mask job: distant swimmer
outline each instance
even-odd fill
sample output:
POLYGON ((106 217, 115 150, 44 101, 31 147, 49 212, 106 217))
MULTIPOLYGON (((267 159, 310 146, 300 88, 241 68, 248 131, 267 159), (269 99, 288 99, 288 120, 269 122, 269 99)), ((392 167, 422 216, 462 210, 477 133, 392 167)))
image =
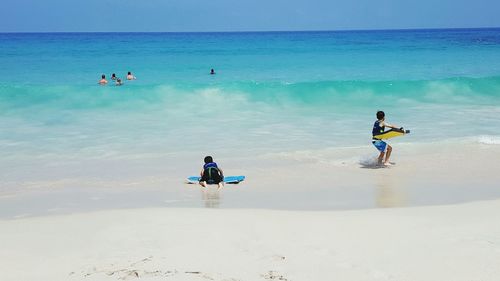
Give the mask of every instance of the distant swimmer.
POLYGON ((214 69, 211 69, 210 74, 212 75, 216 74, 215 73, 214 69))
POLYGON ((129 71, 126 77, 127 80, 134 80, 137 78, 133 75, 131 75, 133 74, 129 71))
POLYGON ((105 85, 109 82, 106 80, 106 78, 104 74, 101 76, 101 80, 97 83, 101 85, 105 85))
POLYGON ((117 78, 115 85, 118 86, 124 85, 123 84, 123 83, 121 79, 119 78, 117 78))
POLYGON ((403 128, 397 128, 396 126, 386 123, 385 118, 385 113, 382 111, 378 111, 376 114, 377 119, 373 125, 372 134, 372 143, 380 153, 378 159, 378 164, 381 165, 390 166, 391 164, 389 160, 393 148, 380 138, 377 138, 377 136, 382 135, 385 131, 385 127, 396 129, 404 132, 403 128), (383 159, 385 155, 385 160, 383 159))
POLYGON ((115 73, 114 72, 111 76, 111 80, 116 80, 119 78, 117 78, 115 73))

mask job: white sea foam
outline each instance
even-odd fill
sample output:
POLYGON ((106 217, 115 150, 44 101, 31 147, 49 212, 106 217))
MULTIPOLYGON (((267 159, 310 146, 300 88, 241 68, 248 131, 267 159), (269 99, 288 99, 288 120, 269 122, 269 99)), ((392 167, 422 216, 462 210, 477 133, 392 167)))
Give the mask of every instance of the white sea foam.
POLYGON ((378 156, 373 154, 368 154, 370 155, 365 155, 361 156, 359 160, 359 164, 363 167, 369 168, 372 167, 377 167, 378 165, 378 156))
POLYGON ((491 145, 500 145, 500 136, 496 136, 482 135, 484 136, 479 136, 476 141, 482 144, 491 145))

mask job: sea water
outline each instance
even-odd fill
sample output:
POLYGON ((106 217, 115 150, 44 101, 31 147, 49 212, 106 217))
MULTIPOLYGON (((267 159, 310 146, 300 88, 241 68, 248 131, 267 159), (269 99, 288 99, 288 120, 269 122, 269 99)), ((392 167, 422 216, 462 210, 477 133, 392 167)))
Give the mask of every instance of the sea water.
POLYGON ((45 176, 36 172, 55 164, 53 171, 61 178, 70 178, 86 167, 84 174, 97 179, 102 175, 92 169, 107 161, 122 164, 134 160, 145 170, 155 169, 151 157, 164 157, 173 166, 185 159, 197 159, 195 173, 204 155, 210 154, 217 158, 245 157, 249 159, 268 153, 287 153, 308 149, 315 150, 370 146, 372 127, 377 110, 385 110, 388 122, 411 130, 411 135, 400 140, 409 143, 452 141, 470 141, 491 145, 500 144, 500 29, 454 29, 442 30, 216 33, 0 33, 0 167, 4 184, 9 181, 11 187, 32 177, 41 180, 45 176), (110 79, 112 73, 123 79, 129 70, 138 78, 119 87, 110 79), (97 85, 102 73, 110 83, 105 86, 97 85))

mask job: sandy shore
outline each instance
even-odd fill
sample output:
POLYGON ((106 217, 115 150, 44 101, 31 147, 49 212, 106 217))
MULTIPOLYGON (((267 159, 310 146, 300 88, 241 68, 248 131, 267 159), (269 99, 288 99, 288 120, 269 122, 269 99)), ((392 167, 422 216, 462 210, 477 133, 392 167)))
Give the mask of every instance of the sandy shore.
POLYGON ((500 156, 500 147, 496 145, 443 143, 414 145, 397 144, 394 159, 396 167, 381 169, 359 165, 363 154, 374 155, 371 147, 307 151, 262 155, 253 160, 221 158, 227 173, 247 175, 247 180, 239 186, 228 186, 218 192, 214 187, 203 191, 198 185, 185 185, 181 179, 192 171, 194 158, 173 167, 163 164, 169 160, 142 159, 137 163, 131 160, 114 166, 112 171, 103 169, 105 162, 93 170, 85 169, 81 178, 75 171, 83 165, 60 169, 68 163, 55 161, 53 166, 39 168, 38 173, 47 177, 45 186, 36 177, 24 187, 20 169, 18 181, 11 181, 13 189, 5 188, 0 199, 0 280, 200 280, 240 281, 269 280, 406 280, 497 281, 500 274, 500 213, 498 160, 500 156), (146 162, 154 168, 127 174, 146 162), (70 172, 67 178, 55 172, 70 172))
POLYGON ((104 211, 90 213, 0 221, 0 240, 3 244, 0 254, 1 280, 237 280, 413 280, 496 281, 500 275, 500 200, 455 205, 344 211, 301 211, 185 209, 154 208, 150 209, 104 211))

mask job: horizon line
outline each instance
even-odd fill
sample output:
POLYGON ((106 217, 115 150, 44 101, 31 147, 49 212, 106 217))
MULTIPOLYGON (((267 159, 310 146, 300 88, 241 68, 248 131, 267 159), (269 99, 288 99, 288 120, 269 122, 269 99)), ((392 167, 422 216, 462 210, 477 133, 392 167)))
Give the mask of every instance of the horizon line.
POLYGON ((304 32, 363 32, 386 31, 421 31, 428 30, 426 31, 439 30, 470 30, 493 29, 500 29, 500 26, 496 27, 450 27, 428 28, 405 28, 383 29, 336 29, 328 30, 330 29, 292 30, 249 30, 245 31, 241 30, 229 31, 160 31, 0 31, 0 34, 24 34, 47 33, 281 33, 304 32))

